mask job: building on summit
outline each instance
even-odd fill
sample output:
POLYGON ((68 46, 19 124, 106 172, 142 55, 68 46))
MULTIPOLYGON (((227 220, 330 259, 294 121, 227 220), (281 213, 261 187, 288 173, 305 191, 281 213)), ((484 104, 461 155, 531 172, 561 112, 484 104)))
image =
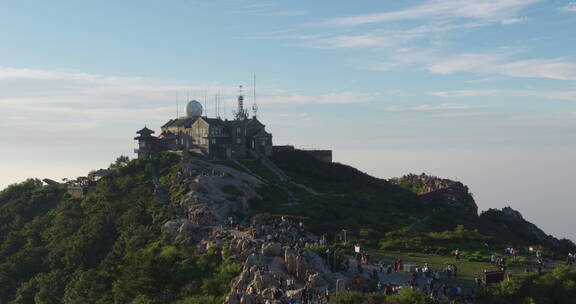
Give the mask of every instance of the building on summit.
POLYGON ((189 151, 204 156, 209 159, 239 159, 268 157, 273 154, 272 135, 265 130, 265 126, 257 118, 257 105, 253 105, 253 116, 249 118, 249 113, 244 107, 244 98, 241 91, 238 97, 238 107, 233 120, 223 120, 219 117, 211 118, 203 115, 203 108, 200 102, 191 99, 186 106, 186 116, 170 120, 161 127, 161 132, 158 137, 152 135, 154 131, 145 127, 137 132, 138 136, 134 138, 139 144, 139 148, 135 150, 139 157, 147 156, 160 151, 189 151))

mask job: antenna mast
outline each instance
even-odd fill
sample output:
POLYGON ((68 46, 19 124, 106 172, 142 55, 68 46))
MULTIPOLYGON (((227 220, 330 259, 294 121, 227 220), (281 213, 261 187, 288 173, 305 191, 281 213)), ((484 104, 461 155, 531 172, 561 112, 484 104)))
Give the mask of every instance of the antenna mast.
POLYGON ((208 117, 207 101, 207 89, 205 89, 204 92, 205 93, 204 96, 204 109, 206 113, 206 117, 208 117))
POLYGON ((252 107, 254 119, 255 118, 257 117, 258 107, 256 100, 256 75, 254 72, 253 85, 253 103, 252 107))
POLYGON ((242 93, 242 85, 239 86, 238 106, 237 112, 235 114, 235 118, 238 120, 244 120, 246 119, 248 115, 247 111, 243 108, 244 97, 242 93))
POLYGON ((216 118, 219 118, 218 101, 218 96, 216 93, 214 97, 215 114, 216 118))
POLYGON ((218 92, 217 94, 217 98, 218 114, 218 118, 221 118, 221 103, 220 92, 218 92))

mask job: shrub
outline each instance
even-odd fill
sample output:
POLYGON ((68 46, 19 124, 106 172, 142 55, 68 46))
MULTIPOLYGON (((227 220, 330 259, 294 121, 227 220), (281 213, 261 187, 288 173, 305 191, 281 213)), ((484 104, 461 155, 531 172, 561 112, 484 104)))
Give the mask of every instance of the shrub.
POLYGON ((344 291, 337 294, 333 299, 333 303, 338 304, 428 304, 432 302, 428 298, 422 291, 408 287, 406 287, 401 289, 398 293, 390 296, 386 296, 381 293, 363 293, 356 291, 344 291))
POLYGON ((386 297, 382 294, 376 293, 363 293, 356 291, 342 291, 332 298, 334 304, 381 304, 386 303, 385 300, 386 297))
POLYGON ((520 256, 516 256, 510 259, 509 258, 509 263, 513 265, 525 265, 529 263, 528 259, 526 257, 520 256))
POLYGON ((426 304, 431 303, 430 299, 422 292, 416 289, 409 287, 404 287, 396 294, 392 295, 386 299, 386 303, 395 304, 426 304))
POLYGON ((574 298, 576 298, 576 270, 563 266, 555 269, 553 272, 540 276, 534 274, 521 277, 492 286, 485 290, 480 296, 481 303, 494 304, 512 304, 535 303, 573 303, 574 298))
POLYGON ((243 192, 235 187, 234 185, 227 185, 222 187, 222 191, 227 194, 234 196, 238 196, 243 195, 243 192))

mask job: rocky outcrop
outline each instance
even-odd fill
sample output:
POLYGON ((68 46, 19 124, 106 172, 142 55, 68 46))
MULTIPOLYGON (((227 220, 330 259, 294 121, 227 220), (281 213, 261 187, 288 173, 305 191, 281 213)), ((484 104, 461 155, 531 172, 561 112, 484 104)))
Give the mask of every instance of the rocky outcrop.
POLYGON ((229 242, 229 251, 239 259, 243 259, 243 268, 241 273, 232 283, 231 292, 225 303, 230 304, 269 300, 273 303, 284 303, 286 302, 274 302, 280 300, 286 301, 290 298, 300 299, 301 294, 324 294, 326 289, 334 291, 338 280, 343 284, 347 281, 346 276, 337 272, 333 272, 323 259, 315 253, 305 248, 305 243, 313 241, 314 236, 304 231, 301 225, 282 217, 283 218, 267 219, 257 218, 251 225, 248 233, 236 232, 229 242))
POLYGON ((223 224, 231 214, 249 208, 251 200, 261 198, 255 190, 263 184, 262 180, 255 176, 230 167, 213 162, 200 159, 187 158, 183 160, 175 183, 179 183, 186 189, 186 193, 180 201, 171 203, 171 212, 177 219, 167 222, 163 227, 162 231, 173 236, 178 242, 188 242, 194 239, 190 234, 199 227, 213 227, 223 224))
POLYGON ((242 272, 232 283, 232 291, 225 304, 242 303, 242 299, 248 300, 257 299, 262 301, 265 299, 274 300, 278 290, 283 290, 281 298, 298 297, 304 289, 311 290, 321 293, 327 288, 334 289, 336 280, 346 280, 345 276, 338 273, 332 273, 319 256, 307 249, 299 253, 288 248, 282 248, 279 243, 263 244, 258 253, 251 253, 246 259, 242 272), (294 282, 293 285, 288 286, 288 282, 294 282))
POLYGON ((262 303, 267 299, 275 303, 281 298, 285 300, 289 297, 298 297, 302 294, 322 293, 327 289, 334 290, 336 281, 345 282, 346 276, 332 272, 323 259, 315 253, 306 249, 306 243, 316 241, 318 238, 304 230, 303 223, 290 220, 284 217, 268 217, 258 216, 247 226, 239 226, 235 223, 230 223, 229 218, 236 212, 248 209, 252 199, 261 199, 256 190, 266 182, 252 174, 213 162, 184 157, 175 183, 182 185, 186 192, 179 201, 170 203, 171 211, 175 218, 163 224, 161 232, 172 236, 176 242, 197 243, 199 252, 204 252, 210 248, 227 246, 228 251, 235 261, 244 264, 241 273, 232 281, 230 293, 225 303, 229 304, 262 303))
POLYGON ((414 174, 408 174, 398 178, 393 178, 389 179, 389 182, 395 184, 412 191, 420 195, 443 189, 456 187, 465 188, 467 191, 467 187, 460 182, 429 175, 422 173, 420 175, 414 174))
POLYGON ((397 178, 391 179, 388 181, 411 191, 417 194, 424 200, 432 202, 440 202, 456 209, 465 214, 476 216, 478 212, 478 208, 467 186, 460 182, 428 175, 423 173, 419 175, 410 174, 397 178))
POLYGON ((194 241, 198 241, 202 239, 209 234, 211 228, 196 224, 191 221, 187 219, 175 219, 167 222, 162 225, 161 230, 162 233, 174 236, 175 240, 178 242, 183 242, 188 243, 194 241))
POLYGON ((509 206, 507 207, 502 208, 502 213, 511 218, 518 220, 524 220, 524 219, 520 212, 516 210, 515 210, 509 206))

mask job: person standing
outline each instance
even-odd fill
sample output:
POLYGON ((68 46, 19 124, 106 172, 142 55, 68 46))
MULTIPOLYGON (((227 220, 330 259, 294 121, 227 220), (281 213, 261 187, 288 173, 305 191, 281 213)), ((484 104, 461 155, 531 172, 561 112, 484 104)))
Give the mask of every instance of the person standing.
POLYGON ((460 258, 460 250, 458 249, 457 248, 454 254, 455 259, 457 262, 460 258))

